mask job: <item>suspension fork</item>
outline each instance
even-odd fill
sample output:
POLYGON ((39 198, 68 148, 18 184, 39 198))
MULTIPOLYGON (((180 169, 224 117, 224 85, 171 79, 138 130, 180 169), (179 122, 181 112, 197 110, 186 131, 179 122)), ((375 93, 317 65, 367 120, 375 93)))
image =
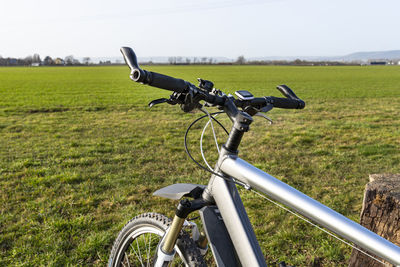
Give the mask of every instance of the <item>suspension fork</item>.
POLYGON ((177 208, 171 225, 168 229, 159 246, 157 252, 154 267, 162 267, 167 266, 169 262, 173 259, 175 252, 174 248, 180 232, 188 215, 192 212, 198 210, 209 204, 201 198, 192 200, 184 199, 180 201, 177 208))

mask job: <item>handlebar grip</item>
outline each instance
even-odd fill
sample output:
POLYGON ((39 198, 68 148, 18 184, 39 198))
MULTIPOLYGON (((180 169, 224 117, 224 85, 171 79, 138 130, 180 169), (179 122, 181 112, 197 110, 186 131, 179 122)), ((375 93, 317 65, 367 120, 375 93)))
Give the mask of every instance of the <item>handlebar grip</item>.
POLYGON ((270 101, 270 102, 274 107, 288 109, 302 109, 305 107, 305 103, 303 100, 297 99, 284 98, 274 97, 268 97, 270 101))
POLYGON ((170 90, 175 92, 180 93, 184 92, 188 90, 190 84, 184 80, 175 78, 165 75, 153 72, 147 72, 148 76, 149 76, 148 83, 151 86, 163 89, 170 90))
POLYGON ((125 61, 131 70, 130 78, 134 81, 149 85, 155 87, 172 91, 179 93, 185 92, 191 84, 181 79, 177 79, 172 77, 157 73, 144 70, 140 68, 137 59, 136 55, 133 50, 129 47, 122 47, 120 50, 123 55, 125 61))

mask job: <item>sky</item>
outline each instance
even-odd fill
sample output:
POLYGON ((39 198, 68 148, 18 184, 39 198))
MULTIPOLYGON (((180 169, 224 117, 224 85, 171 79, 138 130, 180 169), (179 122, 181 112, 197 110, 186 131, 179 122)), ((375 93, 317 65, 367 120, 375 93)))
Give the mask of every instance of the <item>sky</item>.
POLYGON ((235 58, 241 55, 246 57, 279 56, 338 56, 360 51, 400 50, 400 0, 197 0, 69 0, 1 0, 0 5, 0 55, 4 57, 24 57, 37 53, 43 58, 48 55, 54 57, 64 57, 71 54, 77 57, 110 57, 119 56, 119 47, 130 45, 140 57, 162 56, 206 56, 235 58))

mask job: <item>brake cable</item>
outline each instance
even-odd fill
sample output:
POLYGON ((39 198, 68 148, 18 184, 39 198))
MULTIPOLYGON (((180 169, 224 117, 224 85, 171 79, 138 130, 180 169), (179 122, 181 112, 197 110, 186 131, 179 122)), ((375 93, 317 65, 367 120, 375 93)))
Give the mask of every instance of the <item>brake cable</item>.
POLYGON ((203 112, 207 114, 198 118, 191 123, 188 127, 185 133, 184 140, 185 151, 192 161, 201 168, 209 172, 222 178, 227 179, 227 177, 221 176, 223 175, 217 173, 212 170, 209 169, 201 164, 196 160, 194 159, 189 150, 187 143, 187 137, 190 130, 196 123, 205 118, 208 117, 214 120, 215 121, 224 129, 225 133, 229 135, 229 133, 226 129, 217 119, 212 116, 220 114, 225 113, 224 111, 217 112, 211 113, 212 114, 206 112, 202 109, 203 112))
MULTIPOLYGON (((213 135, 217 151, 218 151, 218 155, 220 151, 218 142, 215 131, 212 119, 210 114, 207 110, 202 108, 202 111, 208 115, 209 119, 203 129, 200 140, 200 151, 204 162, 210 170, 214 170, 213 169, 208 163, 204 154, 203 147, 203 140, 204 134, 209 125, 211 124, 213 135)), ((217 114, 213 117, 215 118, 220 114, 217 114)))
MULTIPOLYGON (((188 127, 185 133, 184 140, 185 151, 190 158, 197 166, 206 171, 227 181, 232 182, 238 185, 242 186, 246 189, 250 189, 249 185, 246 184, 239 181, 238 181, 232 177, 228 177, 224 176, 221 174, 213 171, 199 163, 197 160, 195 160, 191 154, 187 145, 187 137, 190 130, 197 122, 209 116, 210 115, 206 114, 198 118, 191 123, 188 127)), ((218 112, 210 113, 211 118, 215 121, 224 129, 225 133, 229 135, 229 133, 223 125, 215 118, 212 116, 217 114, 226 113, 223 111, 218 112)))

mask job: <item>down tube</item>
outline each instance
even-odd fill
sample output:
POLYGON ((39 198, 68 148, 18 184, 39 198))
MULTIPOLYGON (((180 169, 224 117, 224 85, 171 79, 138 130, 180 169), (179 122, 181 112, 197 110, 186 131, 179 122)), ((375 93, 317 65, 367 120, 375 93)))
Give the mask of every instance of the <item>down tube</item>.
POLYGON ((292 208, 304 216, 310 219, 352 242, 358 245, 362 248, 382 258, 395 265, 400 266, 400 248, 376 234, 311 198, 270 175, 255 167, 243 160, 237 157, 226 157, 222 162, 220 166, 221 171, 232 177, 237 179, 266 194, 272 198, 292 208))

